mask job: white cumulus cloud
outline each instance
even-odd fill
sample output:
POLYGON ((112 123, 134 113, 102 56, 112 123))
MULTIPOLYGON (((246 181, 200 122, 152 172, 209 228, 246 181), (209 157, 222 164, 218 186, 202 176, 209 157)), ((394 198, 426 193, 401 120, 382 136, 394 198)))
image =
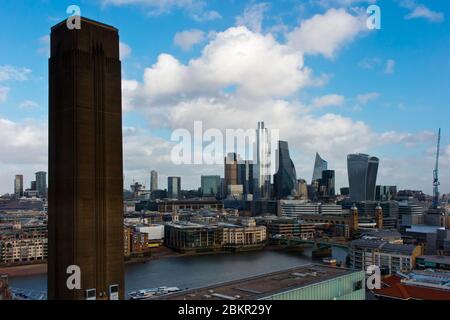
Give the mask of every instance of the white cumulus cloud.
POLYGON ((132 51, 131 47, 128 44, 121 42, 119 44, 119 51, 120 59, 123 60, 130 56, 132 51))
POLYGON ((318 14, 309 19, 302 21, 299 27, 295 28, 287 37, 289 46, 308 54, 320 54, 328 58, 332 58, 341 47, 355 39, 361 33, 368 30, 366 27, 364 16, 355 16, 349 13, 344 9, 330 9, 324 14, 318 14))
POLYGON ((332 106, 341 106, 343 105, 345 101, 345 97, 341 95, 333 94, 328 94, 330 95, 326 95, 315 98, 312 103, 314 107, 318 108, 322 108, 332 106))
POLYGON ((186 30, 179 32, 176 33, 173 40, 174 44, 182 49, 182 50, 187 51, 191 50, 193 46, 194 46, 201 43, 205 40, 205 32, 201 30, 197 29, 192 29, 190 30, 186 30))

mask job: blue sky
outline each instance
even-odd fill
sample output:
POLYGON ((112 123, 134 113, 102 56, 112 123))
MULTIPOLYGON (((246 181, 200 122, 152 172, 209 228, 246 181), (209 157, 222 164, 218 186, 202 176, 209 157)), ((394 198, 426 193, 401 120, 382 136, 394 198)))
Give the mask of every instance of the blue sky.
POLYGON ((220 166, 176 166, 168 159, 171 147, 170 134, 176 128, 191 128, 193 120, 202 120, 206 127, 223 129, 237 127, 254 128, 258 120, 265 120, 268 127, 280 129, 281 137, 289 142, 299 177, 310 180, 315 151, 319 152, 337 172, 337 186, 346 186, 345 158, 347 153, 361 151, 381 158, 379 184, 398 184, 400 188, 421 189, 431 194, 435 133, 440 126, 443 130, 441 171, 442 191, 450 193, 450 128, 447 124, 450 116, 450 2, 441 0, 387 0, 383 1, 339 0, 298 1, 178 0, 96 0, 90 1, 2 0, 0 7, 0 116, 1 149, 5 151, 0 156, 0 193, 12 192, 13 175, 22 172, 28 185, 33 173, 46 168, 46 161, 48 37, 51 26, 67 17, 66 8, 73 4, 78 5, 83 16, 116 26, 121 32, 124 86, 125 166, 126 186, 134 179, 148 183, 150 169, 160 171, 160 184, 164 188, 167 175, 182 175, 184 188, 199 187, 201 173, 222 173, 220 166), (369 30, 363 26, 367 6, 374 3, 381 7, 381 30, 369 30), (240 65, 238 50, 248 54, 250 61, 261 61, 261 65, 240 65), (230 68, 220 69, 229 62, 230 68))

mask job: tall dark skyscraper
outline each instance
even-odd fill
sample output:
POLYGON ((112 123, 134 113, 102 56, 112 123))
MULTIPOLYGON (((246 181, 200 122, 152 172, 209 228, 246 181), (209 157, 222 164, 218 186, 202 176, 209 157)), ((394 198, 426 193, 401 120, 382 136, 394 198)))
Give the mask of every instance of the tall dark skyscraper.
POLYGON ((327 198, 336 196, 335 195, 335 171, 333 170, 326 170, 322 171, 322 177, 320 180, 320 188, 319 186, 321 196, 327 198))
POLYGON ((373 200, 375 199, 376 183, 379 161, 379 159, 375 157, 371 157, 366 154, 351 154, 347 156, 348 175, 349 179, 350 197, 351 201, 360 201, 373 200))
MULTIPOLYGON (((65 20, 51 29, 51 55, 49 63, 49 206, 48 298, 74 300, 92 298, 104 300, 124 297, 124 268, 123 213, 122 115, 121 100, 121 63, 119 57, 119 36, 116 28, 87 19, 81 18, 81 29, 68 30, 65 20), (77 289, 76 280, 69 278, 70 272, 79 267, 81 288, 77 289), (68 279, 74 282, 68 286, 68 279)), ((76 276, 77 272, 72 271, 72 275, 76 276)))
POLYGON ((316 181, 322 178, 322 171, 326 170, 328 169, 328 165, 327 161, 323 160, 319 154, 317 152, 316 155, 313 173, 312 182, 316 181))
POLYGON ((278 141, 278 157, 277 155, 278 162, 278 168, 277 172, 274 176, 274 180, 275 196, 279 199, 284 198, 291 195, 296 188, 297 180, 295 167, 291 159, 289 154, 288 143, 284 141, 278 141))
POLYGON ((18 198, 22 197, 24 193, 23 192, 23 175, 16 175, 14 181, 14 193, 17 198, 18 198))
POLYGON ((47 190, 47 173, 42 171, 35 173, 36 179, 36 191, 37 191, 39 196, 46 196, 47 190))
POLYGON ((237 184, 243 186, 243 191, 244 195, 254 194, 253 190, 256 183, 256 181, 254 177, 254 165, 252 161, 246 160, 237 164, 237 184))
POLYGON ((202 195, 205 196, 218 196, 220 195, 220 191, 221 177, 218 175, 211 175, 203 176, 202 174, 201 179, 201 187, 202 195))
POLYGON ((240 156, 235 153, 228 153, 226 157, 224 159, 224 170, 225 188, 225 192, 228 193, 228 187, 231 185, 237 185, 238 183, 238 165, 239 157, 240 156))
POLYGON ((181 177, 168 177, 168 198, 173 199, 179 199, 181 196, 181 177))
POLYGON ((376 157, 370 157, 368 162, 367 181, 367 188, 366 192, 367 192, 366 196, 367 200, 375 200, 376 189, 377 173, 378 173, 379 159, 376 157))
POLYGON ((151 171, 150 184, 150 191, 154 191, 158 189, 158 173, 154 170, 151 171))

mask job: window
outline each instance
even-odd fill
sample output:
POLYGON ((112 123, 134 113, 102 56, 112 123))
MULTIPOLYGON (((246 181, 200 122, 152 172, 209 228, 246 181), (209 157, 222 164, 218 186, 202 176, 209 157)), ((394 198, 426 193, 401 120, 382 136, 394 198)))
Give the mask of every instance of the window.
POLYGON ((357 291, 362 289, 363 287, 363 282, 364 281, 360 280, 356 282, 355 282, 353 286, 353 291, 357 291))

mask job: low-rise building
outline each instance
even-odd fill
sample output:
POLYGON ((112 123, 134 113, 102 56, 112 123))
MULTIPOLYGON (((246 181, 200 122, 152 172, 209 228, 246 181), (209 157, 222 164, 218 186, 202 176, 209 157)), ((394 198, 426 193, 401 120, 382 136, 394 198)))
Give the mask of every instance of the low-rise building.
POLYGON ((418 269, 429 269, 442 270, 446 270, 450 271, 450 256, 428 255, 423 255, 416 258, 416 265, 418 269))
POLYGON ((244 249, 245 247, 260 246, 265 244, 267 239, 266 228, 265 226, 257 226, 253 219, 247 219, 238 224, 219 223, 219 229, 221 243, 224 248, 244 249))
POLYGON ((354 271, 346 269, 320 265, 305 265, 293 268, 214 285, 202 288, 194 289, 168 295, 160 298, 167 300, 220 300, 224 301, 239 300, 365 300, 365 273, 362 271, 354 271))
POLYGON ((131 245, 132 237, 132 228, 130 227, 125 226, 124 229, 124 256, 126 257, 130 257, 131 255, 132 249, 131 245))
POLYGON ((373 294, 379 299, 384 300, 450 300, 450 273, 446 272, 432 272, 415 270, 407 274, 399 273, 382 278, 382 287, 379 289, 372 290, 373 294))
POLYGON ((279 216, 286 215, 294 216, 311 215, 317 214, 318 215, 342 215, 342 206, 333 204, 309 203, 303 200, 279 200, 278 207, 279 212, 278 213, 279 216))
POLYGON ((142 255, 146 255, 149 251, 148 239, 148 235, 149 234, 140 232, 137 230, 133 230, 132 234, 131 235, 131 251, 132 255, 138 256, 142 255))
POLYGON ((0 234, 0 263, 7 264, 11 264, 27 262, 40 261, 47 259, 48 253, 48 246, 47 231, 30 231, 14 230, 12 231, 7 231, 0 234))
POLYGON ((197 224, 189 222, 180 222, 176 223, 172 222, 165 225, 164 234, 164 242, 167 247, 182 252, 206 252, 221 250, 221 237, 217 226, 209 226, 197 224))
POLYGON ((163 243, 164 239, 164 225, 161 225, 152 224, 148 225, 139 225, 135 227, 138 232, 147 234, 148 242, 148 246, 150 247, 154 247, 158 246, 163 243))
POLYGON ((349 248, 349 264, 351 268, 359 270, 367 270, 368 267, 374 265, 379 267, 383 274, 392 274, 398 271, 407 272, 413 269, 416 263, 416 258, 422 254, 422 247, 420 246, 390 243, 387 241, 360 239, 351 242, 349 248))
POLYGON ((270 237, 276 236, 289 237, 299 237, 300 235, 300 227, 298 222, 294 220, 282 219, 278 220, 275 220, 268 223, 267 222, 267 226, 268 232, 270 237))

